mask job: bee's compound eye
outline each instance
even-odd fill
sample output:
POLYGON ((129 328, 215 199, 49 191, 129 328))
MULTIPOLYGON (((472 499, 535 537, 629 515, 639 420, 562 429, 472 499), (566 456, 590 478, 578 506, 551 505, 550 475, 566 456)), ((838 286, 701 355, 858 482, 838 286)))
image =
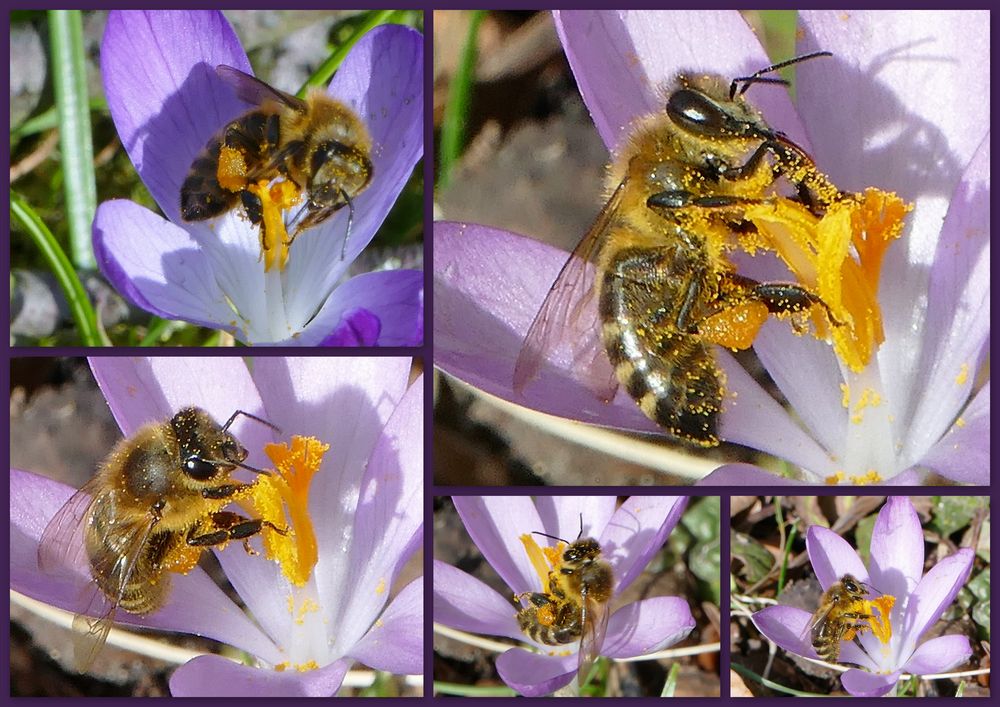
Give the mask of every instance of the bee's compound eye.
POLYGON ((183 468, 185 473, 192 478, 196 480, 207 480, 213 477, 217 471, 216 465, 197 456, 192 455, 186 458, 183 463, 183 468))
POLYGON ((665 110, 676 125, 692 133, 708 137, 721 136, 725 134, 734 132, 738 126, 734 125, 734 120, 717 104, 702 93, 689 89, 678 89, 669 98, 665 110))

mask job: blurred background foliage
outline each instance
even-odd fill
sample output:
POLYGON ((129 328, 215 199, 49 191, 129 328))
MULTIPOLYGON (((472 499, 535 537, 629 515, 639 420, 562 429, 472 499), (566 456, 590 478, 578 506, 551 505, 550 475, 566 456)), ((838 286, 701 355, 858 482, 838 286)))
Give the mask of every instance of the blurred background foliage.
MULTIPOLYGON (((868 564, 872 532, 878 513, 886 499, 882 496, 735 497, 731 498, 730 565, 732 660, 740 672, 731 676, 734 697, 738 692, 756 696, 779 696, 785 693, 760 684, 764 679, 795 692, 818 695, 843 694, 837 672, 779 650, 774 652, 749 619, 749 614, 775 602, 815 609, 823 592, 810 567, 804 539, 809 527, 816 525, 835 531, 851 544, 868 564)), ((961 589, 955 602, 923 639, 943 634, 965 633, 974 650, 969 664, 956 670, 989 668, 990 624, 990 499, 986 496, 910 496, 924 529, 925 571, 962 547, 975 548, 976 558, 968 584, 961 589)), ((901 686, 901 695, 934 696, 962 695, 980 696, 989 694, 989 674, 941 680, 913 680, 901 686)))
MULTIPOLYGON (((118 140, 103 94, 98 58, 107 12, 19 10, 11 13, 10 172, 12 207, 11 232, 11 345, 233 345, 230 336, 177 321, 165 321, 125 302, 95 270, 89 228, 96 204, 113 198, 129 199, 160 213, 118 140), (84 221, 74 224, 74 213, 85 213, 84 221)), ((256 74, 271 84, 293 93, 330 67, 328 62, 375 24, 400 23, 423 30, 423 12, 407 10, 339 11, 245 11, 224 12, 241 40, 256 74)), ((420 162, 373 242, 352 267, 352 273, 388 266, 422 266, 423 215, 423 166, 420 162)))

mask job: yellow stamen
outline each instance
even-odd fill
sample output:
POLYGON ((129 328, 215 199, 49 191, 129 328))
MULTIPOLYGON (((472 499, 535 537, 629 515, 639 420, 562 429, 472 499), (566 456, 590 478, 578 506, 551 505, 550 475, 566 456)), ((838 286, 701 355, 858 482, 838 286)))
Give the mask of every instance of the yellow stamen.
POLYGON ((524 546, 529 559, 541 582, 543 593, 549 593, 549 574, 552 566, 559 562, 566 546, 564 542, 560 542, 554 547, 547 546, 543 547, 539 546, 532 534, 522 534, 519 538, 524 546))
POLYGON ((887 644, 892 636, 892 630, 890 616, 890 612, 896 601, 895 597, 891 595, 882 595, 870 601, 865 601, 867 612, 874 617, 868 620, 868 624, 874 634, 882 644, 887 644), (878 610, 876 613, 873 608, 878 610))
POLYGON ((756 225, 768 248, 776 252, 791 270, 802 285, 816 293, 826 306, 835 321, 830 320, 824 307, 812 306, 812 320, 817 338, 826 338, 828 329, 837 355, 851 369, 860 373, 884 339, 880 307, 877 298, 883 256, 891 243, 902 234, 905 215, 913 208, 894 194, 871 188, 860 194, 848 195, 830 204, 822 217, 817 217, 802 204, 783 198, 773 199, 748 208, 745 217, 756 225))
POLYGON ((303 586, 307 581, 318 559, 316 538, 308 508, 308 493, 313 476, 320 468, 323 457, 329 446, 313 438, 293 435, 290 444, 267 444, 264 450, 274 465, 275 473, 258 477, 250 501, 256 514, 280 528, 289 527, 284 535, 265 526, 262 533, 266 557, 278 561, 286 578, 296 586, 303 586))
POLYGON ((295 183, 287 179, 280 179, 272 185, 264 179, 249 185, 245 188, 260 199, 262 210, 262 222, 260 228, 261 256, 267 273, 277 263, 279 271, 283 270, 287 264, 289 238, 284 221, 283 212, 295 206, 301 200, 301 193, 295 183))

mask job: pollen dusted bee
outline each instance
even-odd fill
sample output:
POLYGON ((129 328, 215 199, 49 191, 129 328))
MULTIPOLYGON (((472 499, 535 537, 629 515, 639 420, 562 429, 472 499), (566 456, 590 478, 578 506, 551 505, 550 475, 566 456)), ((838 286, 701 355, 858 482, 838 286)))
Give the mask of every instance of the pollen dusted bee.
MULTIPOLYGON (((579 538, 572 543, 568 543, 559 562, 552 567, 548 575, 549 593, 527 592, 514 596, 513 603, 518 610, 517 619, 521 630, 532 639, 547 645, 562 645, 579 639, 578 680, 581 684, 586 680, 604 642, 609 618, 609 604, 614 585, 614 579, 610 565, 601 556, 600 544, 592 538, 579 538), (526 598, 529 604, 522 604, 526 598)), ((536 534, 552 537, 536 531, 536 534)))
POLYGON ((212 137, 193 163, 180 190, 181 216, 188 221, 200 221, 216 217, 242 203, 250 222, 261 225, 262 249, 289 246, 301 232, 324 221, 346 205, 350 212, 342 252, 343 258, 353 218, 353 199, 367 187, 372 178, 371 139, 362 119, 351 109, 322 90, 313 90, 304 100, 276 89, 254 77, 230 66, 219 65, 216 73, 233 88, 241 99, 258 107, 229 122, 212 137), (305 202, 286 225, 269 197, 268 184, 280 177, 291 182, 297 191, 305 193, 305 202))
POLYGON ((865 598, 869 593, 866 585, 849 574, 845 574, 839 581, 831 585, 823 594, 818 608, 810 622, 810 632, 811 644, 821 659, 834 663, 839 662, 841 641, 852 640, 861 650, 866 652, 860 641, 860 634, 870 629, 869 621, 874 618, 867 606, 865 598))
POLYGON ((38 566, 48 574, 66 573, 79 566, 88 566, 92 581, 73 627, 81 635, 75 658, 81 671, 92 663, 106 639, 117 609, 144 616, 164 606, 170 589, 170 571, 185 573, 193 569, 205 547, 223 545, 231 540, 243 540, 247 552, 254 554, 247 540, 265 527, 285 535, 286 531, 265 520, 248 518, 234 512, 220 510, 253 487, 229 478, 237 468, 266 473, 243 464, 249 453, 228 429, 240 414, 273 428, 269 422, 237 410, 222 427, 203 409, 189 407, 181 409, 168 421, 148 424, 117 444, 98 469, 97 474, 62 506, 43 531, 38 550, 38 566))
POLYGON ((592 390, 605 400, 612 399, 620 383, 637 402, 643 413, 679 440, 702 447, 718 445, 718 419, 725 388, 724 376, 713 355, 712 344, 727 344, 726 331, 754 305, 762 314, 805 313, 824 302, 799 284, 755 281, 737 274, 726 253, 741 235, 753 232, 757 227, 742 217, 745 208, 775 198, 781 177, 794 191, 786 197, 800 202, 818 216, 841 194, 814 166, 809 156, 782 133, 772 129, 742 95, 753 82, 781 82, 760 75, 822 53, 800 57, 728 83, 718 76, 680 76, 668 95, 665 111, 640 120, 607 172, 608 201, 559 274, 529 329, 515 367, 514 389, 522 389, 538 373, 548 351, 566 347, 592 390), (585 305, 596 295, 597 307, 585 305))

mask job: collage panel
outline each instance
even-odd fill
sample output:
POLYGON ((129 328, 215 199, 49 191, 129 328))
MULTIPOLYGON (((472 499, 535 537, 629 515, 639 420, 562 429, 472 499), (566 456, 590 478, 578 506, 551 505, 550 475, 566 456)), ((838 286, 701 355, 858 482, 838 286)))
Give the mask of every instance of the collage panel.
POLYGON ((988 90, 988 69, 969 50, 989 52, 987 12, 793 12, 570 10, 525 12, 435 11, 435 120, 442 147, 435 187, 434 260, 434 361, 445 377, 438 411, 440 459, 463 456, 468 438, 491 437, 501 454, 478 461, 487 476, 466 483, 592 483, 593 475, 561 474, 560 461, 573 454, 613 448, 621 461, 655 470, 654 483, 904 485, 989 484, 989 106, 967 98, 988 90), (632 445, 637 436, 654 446, 632 445))
POLYGON ((730 581, 731 693, 733 697, 829 696, 874 697, 988 697, 990 693, 990 497, 944 495, 940 496, 732 496, 731 501, 730 581))
POLYGON ((244 696, 418 696, 424 693, 424 383, 422 362, 402 357, 156 357, 14 358, 11 368, 10 576, 11 590, 11 689, 13 695, 244 696))
POLYGON ((710 697, 719 695, 720 502, 718 497, 617 496, 462 496, 434 497, 433 546, 434 695, 440 696, 645 696, 710 697))
POLYGON ((424 340, 423 257, 424 36, 421 10, 319 11, 54 11, 24 11, 11 14, 11 343, 16 346, 421 346, 424 340))

